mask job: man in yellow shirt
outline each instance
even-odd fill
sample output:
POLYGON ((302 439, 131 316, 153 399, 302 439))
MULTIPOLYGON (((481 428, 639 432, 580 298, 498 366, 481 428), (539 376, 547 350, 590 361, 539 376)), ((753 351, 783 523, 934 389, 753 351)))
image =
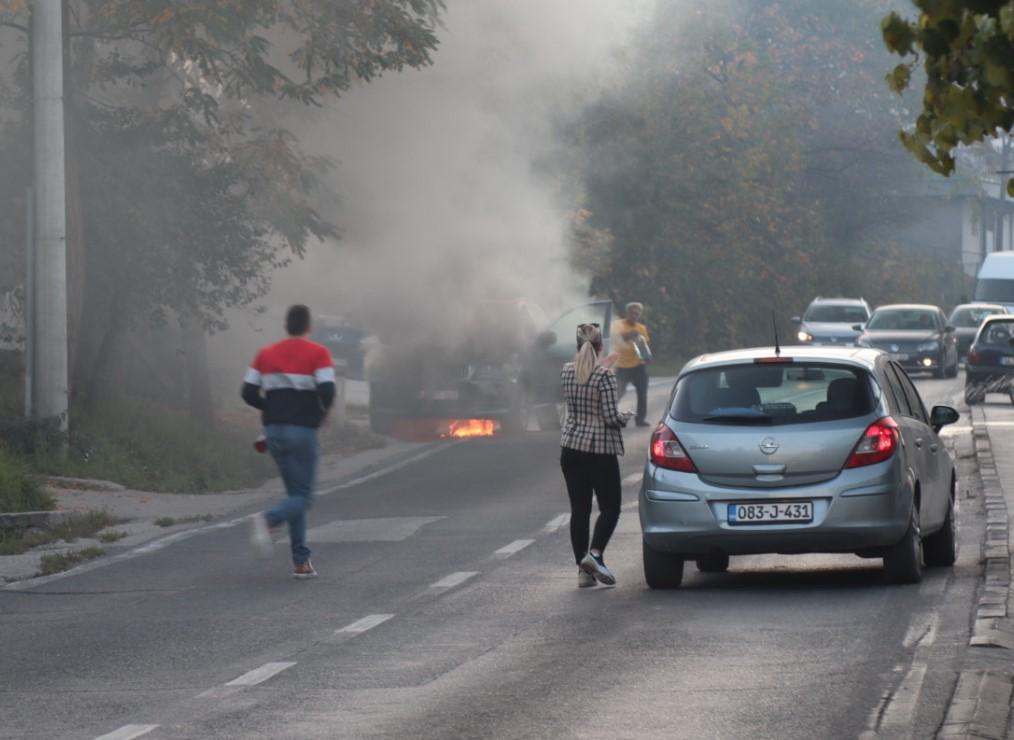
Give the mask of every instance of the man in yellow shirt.
POLYGON ((646 409, 648 381, 647 367, 635 344, 635 340, 642 337, 645 348, 649 340, 649 333, 645 324, 640 322, 643 311, 643 304, 635 301, 625 305, 625 317, 614 321, 611 328, 611 338, 614 352, 617 356, 614 368, 618 383, 619 399, 623 396, 629 383, 633 383, 637 397, 637 408, 635 422, 637 426, 642 427, 649 425, 646 419, 646 409))

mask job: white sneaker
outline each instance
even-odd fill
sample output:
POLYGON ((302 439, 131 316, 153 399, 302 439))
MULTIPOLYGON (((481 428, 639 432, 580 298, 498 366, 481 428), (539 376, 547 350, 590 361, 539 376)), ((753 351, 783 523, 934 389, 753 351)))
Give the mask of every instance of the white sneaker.
POLYGON ((263 513, 258 512, 251 519, 252 523, 250 537, 251 544, 259 555, 266 557, 272 553, 273 547, 273 543, 267 521, 263 513))
POLYGON ((596 556, 589 552, 582 560, 580 564, 580 569, 592 576, 600 583, 611 586, 616 584, 615 577, 604 564, 601 556, 596 556))
POLYGON ((579 569, 577 582, 578 588, 586 588, 593 587, 598 583, 591 574, 579 569))

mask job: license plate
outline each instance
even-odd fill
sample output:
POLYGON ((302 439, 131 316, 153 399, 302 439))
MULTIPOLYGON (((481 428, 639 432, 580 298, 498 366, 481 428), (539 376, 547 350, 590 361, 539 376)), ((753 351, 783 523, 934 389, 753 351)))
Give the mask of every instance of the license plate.
POLYGON ((813 521, 813 505, 811 501, 800 501, 796 502, 746 503, 736 503, 728 504, 727 520, 730 525, 773 524, 782 523, 804 523, 813 521))
POLYGON ((1005 356, 1001 358, 1001 365, 1014 365, 1014 357, 1005 356))
POLYGON ((909 354, 903 353, 893 353, 890 357, 896 361, 905 361, 909 359, 909 354))

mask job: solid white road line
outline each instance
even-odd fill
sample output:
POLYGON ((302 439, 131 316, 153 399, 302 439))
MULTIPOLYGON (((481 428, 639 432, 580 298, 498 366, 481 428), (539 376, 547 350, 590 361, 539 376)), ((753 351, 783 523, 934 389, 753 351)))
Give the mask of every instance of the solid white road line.
MULTIPOLYGON (((0 590, 29 590, 45 584, 101 568, 120 562, 158 551, 178 542, 209 532, 232 528, 248 521, 260 513, 254 513, 203 527, 198 527, 171 534, 115 556, 94 560, 56 574, 16 582, 0 586, 0 590)), ((418 454, 376 471, 322 491, 316 492, 318 496, 328 495, 378 478, 455 446, 468 440, 456 440, 449 442, 440 442, 418 454)))
POLYGON ((535 541, 531 539, 519 539, 495 551, 493 556, 500 558, 507 558, 518 552, 531 544, 535 541))
POLYGON ((548 533, 554 533, 569 523, 571 514, 567 513, 563 513, 555 517, 546 524, 543 530, 548 533))
POLYGON ((643 477, 643 471, 626 476, 622 481, 622 485, 631 485, 638 484, 642 481, 643 477))
POLYGON ((365 632, 389 620, 395 616, 394 614, 373 614, 358 620, 336 631, 336 634, 346 634, 344 633, 359 634, 365 632))
POLYGON ((151 732, 159 727, 159 725, 140 725, 130 724, 122 727, 110 733, 95 738, 95 740, 131 740, 142 736, 151 732))
POLYGON ((451 588, 459 585, 478 574, 478 572, 457 572, 451 574, 440 580, 432 584, 429 588, 451 588))
POLYGON ((224 684, 227 686, 253 686, 263 682, 283 671, 295 665, 295 662, 269 662, 260 667, 250 671, 224 684))

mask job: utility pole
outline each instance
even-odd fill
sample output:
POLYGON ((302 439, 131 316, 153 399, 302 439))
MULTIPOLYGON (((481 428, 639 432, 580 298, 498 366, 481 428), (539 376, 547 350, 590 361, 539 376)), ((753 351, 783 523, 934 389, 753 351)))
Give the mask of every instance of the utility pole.
POLYGON ((35 419, 59 418, 61 431, 67 431, 69 394, 68 367, 65 162, 63 82, 63 12, 61 0, 34 0, 32 10, 32 50, 34 153, 35 227, 34 351, 32 393, 35 419))

